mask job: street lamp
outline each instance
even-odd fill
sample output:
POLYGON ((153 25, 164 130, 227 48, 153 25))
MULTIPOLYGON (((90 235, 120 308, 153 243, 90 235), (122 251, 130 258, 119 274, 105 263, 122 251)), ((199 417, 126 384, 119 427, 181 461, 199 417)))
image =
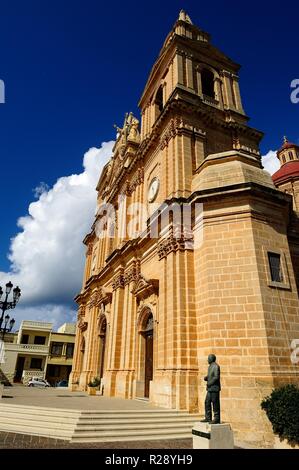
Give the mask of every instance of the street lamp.
MULTIPOLYGON (((8 282, 5 287, 6 287, 5 292, 5 300, 3 301, 0 300, 0 310, 1 308, 2 312, 0 319, 0 331, 2 334, 2 340, 4 340, 5 333, 11 331, 14 325, 15 321, 12 317, 12 320, 8 314, 4 315, 7 310, 15 308, 20 298, 21 294, 21 290, 18 286, 13 289, 13 301, 7 301, 13 287, 13 284, 10 282, 8 282)), ((0 288, 0 299, 2 298, 3 292, 1 285, 0 288)))

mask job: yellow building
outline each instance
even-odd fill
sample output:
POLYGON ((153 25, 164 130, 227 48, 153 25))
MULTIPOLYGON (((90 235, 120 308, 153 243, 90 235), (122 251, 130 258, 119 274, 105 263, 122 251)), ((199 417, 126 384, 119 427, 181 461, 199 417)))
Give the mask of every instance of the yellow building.
POLYGON ((46 378, 53 386, 57 382, 63 379, 67 380, 71 371, 75 337, 75 331, 74 324, 67 323, 61 326, 57 332, 53 332, 53 324, 39 321, 30 321, 26 320, 21 322, 19 330, 17 334, 6 334, 4 345, 4 361, 1 368, 7 379, 11 382, 27 384, 31 377, 46 378))
POLYGON ((62 380, 68 380, 72 367, 75 337, 75 324, 66 323, 59 328, 57 332, 53 332, 51 333, 49 349, 47 360, 46 373, 46 379, 53 385, 62 380))
POLYGON ((140 101, 141 125, 132 114, 126 115, 123 127, 117 129, 118 134, 112 157, 103 170, 98 183, 98 212, 91 231, 84 240, 87 247, 83 289, 76 299, 79 305, 74 362, 71 378, 72 388, 82 390, 93 377, 101 376, 105 395, 127 398, 147 398, 157 406, 195 411, 204 409, 207 354, 216 353, 222 372, 222 420, 231 423, 237 437, 255 444, 272 441, 270 424, 260 406, 261 399, 280 383, 298 382, 299 369, 290 359, 292 339, 299 338, 298 292, 291 254, 298 248, 298 235, 288 239, 289 220, 297 216, 292 210, 292 197, 276 188, 269 173, 263 170, 259 148, 262 133, 250 127, 242 105, 238 79, 239 66, 211 44, 210 35, 193 25, 187 13, 182 12, 167 37, 150 74, 140 101))

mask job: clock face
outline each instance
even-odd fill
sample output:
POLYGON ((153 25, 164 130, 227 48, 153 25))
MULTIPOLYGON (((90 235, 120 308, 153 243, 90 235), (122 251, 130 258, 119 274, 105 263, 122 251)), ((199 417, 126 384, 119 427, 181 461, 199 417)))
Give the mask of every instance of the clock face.
POLYGON ((153 202, 157 196, 159 189, 159 180, 156 176, 155 178, 153 178, 149 186, 148 193, 148 200, 149 202, 153 202))

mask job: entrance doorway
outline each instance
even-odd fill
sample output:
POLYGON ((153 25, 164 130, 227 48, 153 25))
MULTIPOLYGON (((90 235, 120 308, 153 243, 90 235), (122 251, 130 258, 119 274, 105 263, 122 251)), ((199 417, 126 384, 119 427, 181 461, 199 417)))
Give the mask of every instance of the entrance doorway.
POLYGON ((144 382, 144 397, 149 398, 150 381, 154 380, 153 379, 153 317, 151 313, 148 318, 143 331, 143 335, 145 340, 145 355, 144 359, 145 359, 144 369, 145 373, 144 382))
POLYGON ((21 382, 22 378, 22 374, 24 369, 25 357, 18 357, 16 367, 16 371, 14 379, 14 382, 21 382))
POLYGON ((102 379, 104 374, 104 363, 105 359, 106 341, 106 335, 107 325, 106 318, 104 317, 101 322, 100 327, 100 334, 99 332, 100 340, 100 368, 99 375, 100 379, 102 379))

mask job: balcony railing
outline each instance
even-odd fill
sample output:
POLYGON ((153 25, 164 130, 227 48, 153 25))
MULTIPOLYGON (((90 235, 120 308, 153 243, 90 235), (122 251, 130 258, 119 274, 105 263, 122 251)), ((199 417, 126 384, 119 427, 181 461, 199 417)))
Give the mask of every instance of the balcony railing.
POLYGON ((53 326, 53 323, 44 322, 32 321, 26 320, 21 322, 21 326, 20 329, 31 330, 29 329, 40 330, 52 330, 53 326))
POLYGON ((27 385, 30 379, 34 377, 40 378, 41 379, 45 379, 45 371, 31 370, 24 370, 22 374, 22 381, 24 385, 27 385))
POLYGON ((24 354, 28 353, 29 354, 40 354, 47 355, 50 347, 43 345, 27 344, 9 343, 5 345, 5 350, 17 351, 24 354))
POLYGON ((205 95, 203 95, 203 102, 211 106, 218 108, 219 106, 219 101, 212 97, 205 95))

